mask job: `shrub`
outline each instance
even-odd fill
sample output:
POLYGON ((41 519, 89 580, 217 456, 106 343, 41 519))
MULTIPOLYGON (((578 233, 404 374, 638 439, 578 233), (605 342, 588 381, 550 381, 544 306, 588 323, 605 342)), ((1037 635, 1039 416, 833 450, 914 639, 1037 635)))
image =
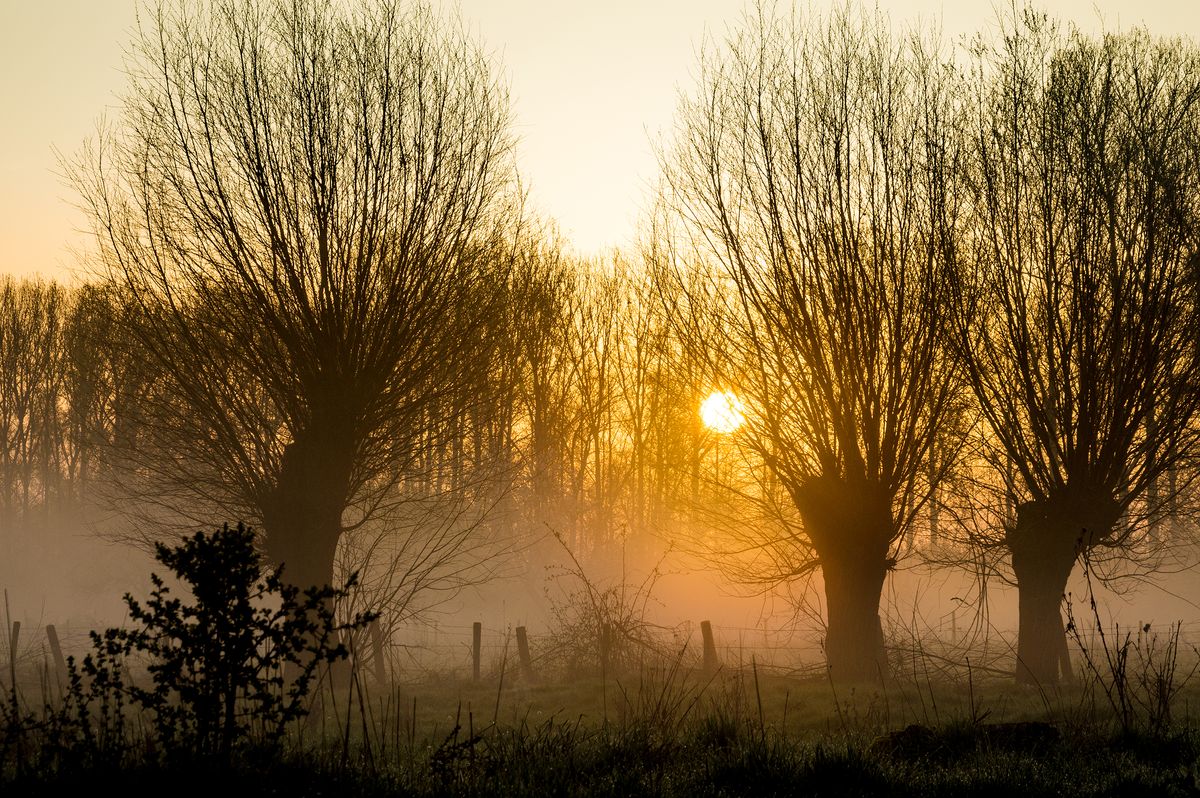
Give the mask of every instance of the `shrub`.
MULTIPOLYGON (((348 656, 340 641, 341 634, 365 626, 374 616, 360 613, 345 624, 335 622, 333 602, 345 597, 355 578, 342 591, 326 586, 301 589, 283 581, 281 568, 267 569, 254 545, 254 532, 240 524, 235 530, 226 526, 210 535, 200 532, 174 547, 156 543, 156 558, 190 588, 192 602, 173 594, 162 578, 152 573, 153 590, 144 606, 128 594, 123 597, 135 626, 92 634, 94 651, 81 664, 91 692, 76 704, 98 704, 102 720, 111 723, 111 706, 119 713, 123 695, 153 714, 153 730, 162 750, 226 758, 241 743, 277 744, 290 723, 307 713, 305 701, 320 667, 348 656), (134 653, 147 657, 151 687, 137 687, 124 674, 124 658, 134 653)), ((80 680, 72 678, 78 694, 80 680)))
POLYGON ((589 574, 560 534, 554 534, 570 560, 570 566, 560 568, 553 578, 559 590, 557 595, 547 590, 553 622, 544 644, 544 657, 572 674, 618 675, 638 671, 646 664, 670 666, 675 652, 667 641, 665 629, 649 620, 649 611, 654 588, 661 573, 661 561, 638 584, 630 583, 624 570, 624 557, 620 579, 605 582, 589 574))
POLYGON ((1200 671, 1200 652, 1193 647, 1187 664, 1180 662, 1182 622, 1170 624, 1162 637, 1147 624, 1135 630, 1122 630, 1118 625, 1108 632, 1101 618, 1092 583, 1091 563, 1086 554, 1083 558, 1088 604, 1094 625, 1095 641, 1090 646, 1075 618, 1069 596, 1066 601, 1068 621, 1066 631, 1082 655, 1086 679, 1085 688, 1092 689, 1098 686, 1112 709, 1123 734, 1140 732, 1159 737, 1169 734, 1172 726, 1172 709, 1184 688, 1200 671))

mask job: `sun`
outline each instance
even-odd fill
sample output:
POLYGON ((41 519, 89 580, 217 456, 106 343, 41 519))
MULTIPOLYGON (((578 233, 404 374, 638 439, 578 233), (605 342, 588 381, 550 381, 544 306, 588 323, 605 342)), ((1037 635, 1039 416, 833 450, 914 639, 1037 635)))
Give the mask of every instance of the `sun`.
POLYGON ((700 416, 704 425, 718 433, 727 434, 733 432, 745 422, 745 405, 737 395, 730 391, 718 391, 711 393, 700 405, 700 416))

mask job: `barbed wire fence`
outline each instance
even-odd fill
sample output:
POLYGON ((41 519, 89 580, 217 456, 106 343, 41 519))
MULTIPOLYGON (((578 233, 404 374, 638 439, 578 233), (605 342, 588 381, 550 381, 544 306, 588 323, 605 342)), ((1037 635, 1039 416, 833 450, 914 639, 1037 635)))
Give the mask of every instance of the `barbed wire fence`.
MULTIPOLYGON (((402 625, 382 646, 386 677, 394 683, 418 683, 432 680, 471 681, 474 677, 474 662, 478 652, 481 679, 491 681, 505 673, 514 680, 519 672, 517 624, 500 626, 481 623, 477 648, 473 623, 432 620, 402 625)), ((926 674, 959 669, 968 664, 978 673, 1011 674, 1011 662, 1015 657, 1017 636, 1015 630, 991 629, 984 638, 971 637, 968 628, 949 616, 943 622, 921 629, 918 635, 898 625, 887 627, 886 643, 889 655, 900 672, 918 659, 926 674)), ((751 626, 711 624, 717 663, 724 669, 738 671, 754 667, 767 674, 798 677, 825 675, 820 629, 764 625, 751 626)), ((64 683, 63 662, 69 656, 81 657, 91 649, 90 627, 68 624, 26 625, 9 620, 0 633, 0 677, 6 689, 14 673, 20 683, 47 679, 64 683)), ((705 662, 699 621, 685 621, 663 632, 662 649, 686 667, 700 669, 705 662)), ((1167 635, 1178 624, 1180 648, 1200 656, 1200 620, 1149 625, 1139 620, 1136 625, 1122 625, 1104 629, 1108 646, 1128 635, 1167 635)), ((543 644, 550 636, 547 631, 529 628, 527 634, 532 670, 553 679, 556 675, 550 665, 551 656, 543 644)), ((1080 644, 1096 652, 1105 644, 1094 624, 1072 630, 1072 648, 1080 644)), ((376 654, 369 645, 359 647, 360 660, 366 664, 376 654)))

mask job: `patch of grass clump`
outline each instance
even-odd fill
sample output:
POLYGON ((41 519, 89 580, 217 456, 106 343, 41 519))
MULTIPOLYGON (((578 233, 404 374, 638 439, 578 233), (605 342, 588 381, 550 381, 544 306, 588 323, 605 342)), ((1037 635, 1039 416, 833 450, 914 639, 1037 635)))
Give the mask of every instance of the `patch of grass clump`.
POLYGON ((1032 796, 1197 795, 1196 735, 1184 734, 1168 756, 1149 746, 1132 746, 1122 737, 1065 738, 1038 751, 994 746, 982 737, 967 746, 963 729, 932 732, 947 735, 946 747, 958 751, 954 757, 896 757, 844 738, 798 739, 769 731, 764 739, 749 729, 734 729, 726 718, 699 717, 673 738, 657 737, 653 729, 550 720, 538 726, 494 726, 469 736, 460 730, 440 739, 420 741, 411 756, 403 753, 383 761, 357 748, 347 752, 334 743, 283 750, 259 760, 245 749, 220 769, 134 756, 114 766, 95 761, 88 769, 65 772, 7 774, 6 793, 64 793, 103 781, 146 792, 161 789, 180 795, 211 795, 213 791, 236 790, 238 794, 305 796, 443 795, 578 796, 654 795, 695 797, 770 795, 863 796, 880 795, 943 796, 963 795, 1032 796))

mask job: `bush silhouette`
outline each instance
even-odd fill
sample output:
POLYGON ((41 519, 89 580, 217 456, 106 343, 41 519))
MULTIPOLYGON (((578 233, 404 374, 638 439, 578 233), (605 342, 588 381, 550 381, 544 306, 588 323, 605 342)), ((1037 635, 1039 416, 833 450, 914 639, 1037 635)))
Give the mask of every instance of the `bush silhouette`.
MULTIPOLYGON (((235 530, 225 526, 212 534, 198 533, 176 546, 156 544, 156 558, 190 588, 192 603, 174 594, 158 574, 150 574, 154 588, 144 606, 127 593, 124 597, 134 627, 93 633, 94 653, 84 658, 83 671, 94 687, 128 696, 133 703, 153 712, 155 734, 164 751, 225 758, 243 743, 277 744, 290 723, 307 713, 305 701, 320 667, 348 656, 339 639, 342 632, 364 627, 373 617, 362 613, 342 625, 335 621, 332 606, 356 582, 352 576, 347 588, 313 587, 302 589, 284 582, 281 568, 266 568, 255 546, 253 530, 239 524, 235 530), (147 656, 152 687, 137 687, 120 673, 124 657, 136 653, 147 656)), ((101 707, 113 705, 114 695, 98 695, 101 707)))

